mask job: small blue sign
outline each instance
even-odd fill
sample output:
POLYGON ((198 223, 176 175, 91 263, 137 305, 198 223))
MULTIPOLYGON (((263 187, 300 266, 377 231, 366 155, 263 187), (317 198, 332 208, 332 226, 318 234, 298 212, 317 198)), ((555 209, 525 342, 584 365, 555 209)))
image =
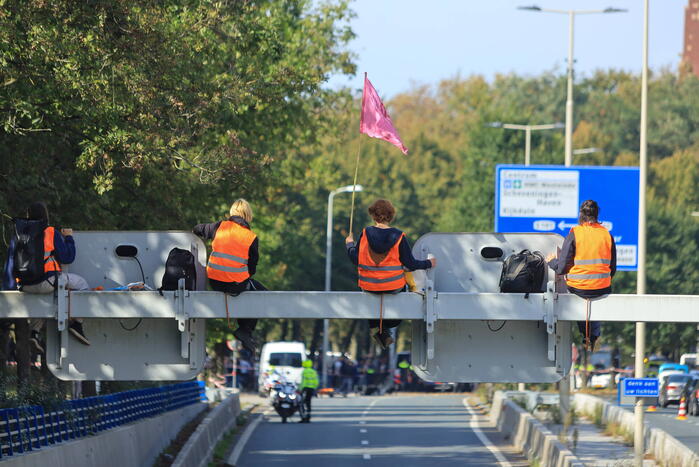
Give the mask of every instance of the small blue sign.
POLYGON ((637 270, 639 168, 633 167, 572 166, 555 166, 497 165, 496 170, 495 211, 495 232, 551 232, 566 236, 571 228, 577 225, 580 204, 587 199, 596 200, 600 207, 600 221, 610 232, 614 238, 617 249, 617 270, 637 270))
POLYGON ((622 380, 621 397, 658 397, 659 389, 659 383, 657 378, 626 378, 622 380))

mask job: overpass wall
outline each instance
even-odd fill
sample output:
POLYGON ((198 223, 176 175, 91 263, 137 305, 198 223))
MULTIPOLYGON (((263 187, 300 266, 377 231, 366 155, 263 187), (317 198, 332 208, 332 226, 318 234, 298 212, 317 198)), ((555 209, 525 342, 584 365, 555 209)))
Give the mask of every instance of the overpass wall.
POLYGON ((530 460, 537 459, 541 465, 556 467, 580 467, 584 465, 558 438, 533 416, 513 402, 505 397, 503 392, 497 391, 494 397, 490 414, 491 422, 497 425, 497 429, 507 435, 515 447, 523 452, 530 460))
POLYGON ((214 450, 218 442, 230 429, 236 425, 237 417, 241 413, 241 408, 238 390, 229 390, 229 392, 220 392, 218 396, 221 401, 205 418, 190 437, 180 451, 171 467, 206 467, 213 457, 214 450))

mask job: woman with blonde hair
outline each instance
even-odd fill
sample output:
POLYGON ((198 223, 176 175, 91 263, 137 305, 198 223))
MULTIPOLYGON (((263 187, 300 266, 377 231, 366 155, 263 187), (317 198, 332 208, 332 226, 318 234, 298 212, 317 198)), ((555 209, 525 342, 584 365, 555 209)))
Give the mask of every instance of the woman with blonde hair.
MULTIPOLYGON (((241 198, 236 200, 231 206, 228 219, 212 223, 196 225, 192 230, 195 234, 206 240, 212 240, 212 249, 207 266, 207 277, 213 290, 235 295, 245 291, 267 290, 261 283, 253 279, 259 258, 258 246, 260 241, 250 227, 253 217, 252 209, 247 201, 241 198)), ((257 319, 238 319, 238 328, 233 334, 243 345, 247 349, 254 354, 257 344, 253 336, 257 319)))

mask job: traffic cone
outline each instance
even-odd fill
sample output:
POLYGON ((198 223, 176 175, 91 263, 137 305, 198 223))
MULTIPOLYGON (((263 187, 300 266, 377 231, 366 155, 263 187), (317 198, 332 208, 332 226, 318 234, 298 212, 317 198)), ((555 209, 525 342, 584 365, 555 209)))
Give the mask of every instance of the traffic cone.
POLYGON ((676 418, 678 420, 687 420, 686 400, 684 396, 682 396, 680 403, 678 414, 676 418))
POLYGON ((646 410, 646 412, 656 412, 657 410, 657 406, 655 405, 650 405, 646 410))

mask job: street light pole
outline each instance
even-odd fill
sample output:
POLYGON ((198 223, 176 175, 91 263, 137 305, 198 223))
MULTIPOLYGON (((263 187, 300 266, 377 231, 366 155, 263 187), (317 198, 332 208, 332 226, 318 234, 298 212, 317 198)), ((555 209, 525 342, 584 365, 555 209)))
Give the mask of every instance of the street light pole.
POLYGON ((557 129, 565 127, 562 123, 558 123, 535 125, 530 125, 516 124, 497 122, 491 122, 486 125, 495 128, 500 128, 514 130, 521 130, 525 131, 525 165, 529 166, 531 162, 531 132, 535 131, 557 129))
POLYGON ((525 130, 525 165, 529 167, 531 160, 531 130, 532 130, 530 126, 527 126, 525 130))
MULTIPOLYGON (((362 185, 348 185, 336 189, 330 192, 328 196, 328 206, 326 232, 326 253, 325 276, 325 291, 331 291, 331 273, 332 251, 332 235, 333 231, 332 226, 334 196, 340 193, 355 191, 358 192, 364 191, 362 185)), ((322 365, 322 381, 323 387, 327 387, 328 379, 328 374, 327 355, 329 348, 329 320, 324 318, 323 323, 322 365)))
POLYGON ((613 13, 625 12, 628 10, 615 8, 607 8, 603 10, 563 10, 543 8, 536 6, 522 6, 517 9, 531 11, 563 14, 567 14, 569 19, 568 67, 567 74, 566 122, 565 137, 565 166, 572 166, 573 148, 572 138, 574 125, 573 116, 573 101, 574 55, 574 27, 575 15, 582 14, 613 13))
MULTIPOLYGON (((637 294, 646 294, 646 193, 647 171, 647 114, 648 92, 648 40, 649 0, 644 0, 644 14, 642 64, 641 117, 640 128, 639 169, 639 213, 637 287, 637 294)), ((635 415, 634 442, 635 466, 643 466, 644 448, 644 398, 636 398, 634 410, 635 415)), ((636 322, 635 358, 635 377, 640 378, 644 377, 645 322, 636 322)))
POLYGON ((572 145, 573 123, 573 65, 574 43, 574 22, 575 12, 571 10, 568 12, 569 16, 569 39, 567 81, 566 117, 565 136, 565 166, 572 166, 572 145))

